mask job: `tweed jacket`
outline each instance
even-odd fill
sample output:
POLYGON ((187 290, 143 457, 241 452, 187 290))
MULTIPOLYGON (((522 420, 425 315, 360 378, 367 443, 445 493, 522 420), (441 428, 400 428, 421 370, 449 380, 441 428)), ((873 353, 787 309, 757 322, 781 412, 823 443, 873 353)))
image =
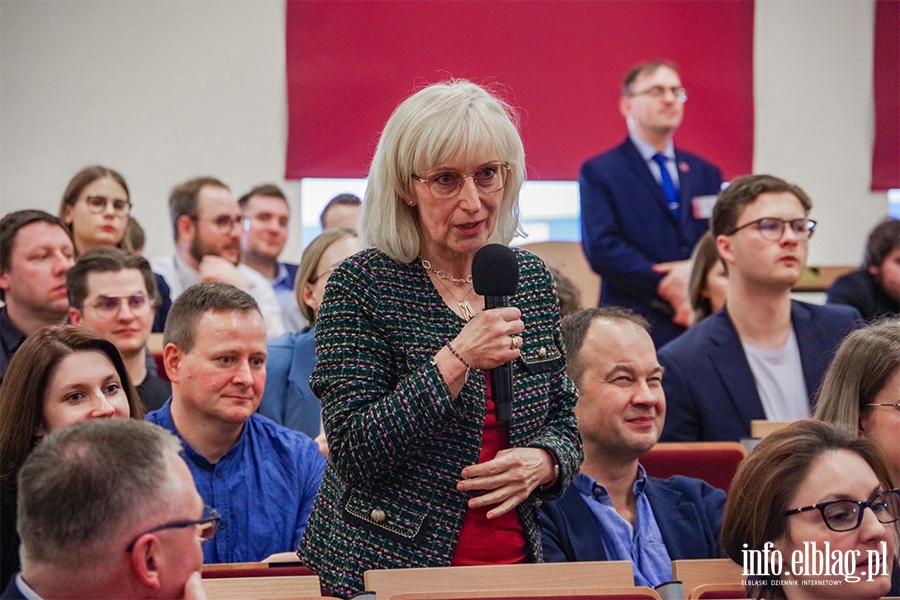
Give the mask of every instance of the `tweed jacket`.
MULTIPOLYGON (((376 250, 366 250, 348 259, 330 276, 317 322, 318 365, 311 379, 312 390, 322 399, 324 424, 332 454, 298 555, 320 576, 324 588, 339 596, 363 590, 363 573, 369 569, 449 565, 466 515, 468 495, 455 489, 463 467, 478 462, 486 410, 485 376, 474 372, 457 397, 453 399, 437 367, 429 361, 466 323, 445 305, 419 260, 404 265, 376 250)), ((573 411, 576 395, 573 383, 566 375, 559 325, 558 305, 549 273, 538 257, 516 249, 520 273, 518 290, 509 303, 521 310, 525 328, 521 357, 513 363, 514 391, 513 413, 509 428, 510 447, 544 447, 556 457, 560 471, 558 482, 550 490, 537 490, 516 508, 532 562, 542 561, 540 528, 535 509, 542 501, 559 497, 579 468, 583 456, 573 411)))

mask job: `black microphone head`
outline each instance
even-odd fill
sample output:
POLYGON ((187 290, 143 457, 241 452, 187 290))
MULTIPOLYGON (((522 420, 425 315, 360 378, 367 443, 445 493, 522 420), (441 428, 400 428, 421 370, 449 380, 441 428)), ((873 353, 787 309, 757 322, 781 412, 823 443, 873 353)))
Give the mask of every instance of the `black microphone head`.
POLYGON ((474 291, 483 296, 511 296, 515 293, 518 283, 518 263, 514 251, 508 247, 500 244, 488 244, 477 251, 474 257, 472 267, 472 274, 474 291))

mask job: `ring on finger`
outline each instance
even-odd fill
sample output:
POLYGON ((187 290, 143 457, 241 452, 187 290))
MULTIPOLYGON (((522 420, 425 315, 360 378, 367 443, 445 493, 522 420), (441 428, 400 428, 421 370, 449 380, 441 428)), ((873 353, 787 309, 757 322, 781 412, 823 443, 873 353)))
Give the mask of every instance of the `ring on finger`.
POLYGON ((511 344, 510 349, 512 350, 516 350, 520 348, 520 338, 514 335, 512 336, 511 337, 511 344))

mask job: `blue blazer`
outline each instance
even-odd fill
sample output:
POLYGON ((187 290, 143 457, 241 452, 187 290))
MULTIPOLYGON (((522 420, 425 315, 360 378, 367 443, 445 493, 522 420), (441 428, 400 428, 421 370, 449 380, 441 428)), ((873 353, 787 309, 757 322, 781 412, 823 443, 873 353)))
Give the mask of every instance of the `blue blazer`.
POLYGON ((18 587, 15 578, 17 574, 16 572, 10 579, 7 586, 0 595, 0 600, 25 600, 26 597, 18 587))
MULTIPOLYGON (((722 310, 707 318, 661 349, 658 354, 660 364, 666 368, 663 383, 667 404, 667 415, 661 441, 680 441, 739 440, 750 435, 750 420, 766 418, 753 375, 736 330, 726 310, 722 310)), ((826 371, 839 344, 848 333, 862 324, 860 314, 855 308, 843 306, 821 306, 792 301, 791 318, 799 348, 804 377, 811 405, 826 371)))
POLYGON ((317 363, 315 343, 315 329, 311 328, 296 332, 288 333, 268 341, 268 355, 266 361, 267 376, 263 396, 258 409, 259 413, 284 426, 304 433, 313 439, 319 435, 321 427, 321 402, 310 389, 309 379, 317 363))
MULTIPOLYGON (((722 522, 726 497, 725 492, 711 486, 702 480, 679 476, 666 479, 647 477, 644 488, 660 530, 665 545, 672 560, 716 558, 720 557, 718 537, 722 522)), ((542 528, 542 543, 545 562, 564 562, 608 560, 602 540, 605 534, 591 510, 574 486, 570 486, 559 500, 542 504, 538 512, 542 528)))
POLYGON ((688 259, 697 241, 708 229, 708 220, 693 218, 692 199, 697 196, 718 194, 722 180, 721 169, 699 157, 676 149, 675 153, 679 171, 681 218, 676 220, 669 209, 664 193, 632 141, 628 137, 621 145, 595 157, 583 164, 579 176, 583 249, 591 266, 602 278, 600 303, 629 307, 648 318, 653 326, 653 337, 658 347, 684 330, 671 322, 672 308, 655 293, 662 276, 650 268, 656 263, 688 259))

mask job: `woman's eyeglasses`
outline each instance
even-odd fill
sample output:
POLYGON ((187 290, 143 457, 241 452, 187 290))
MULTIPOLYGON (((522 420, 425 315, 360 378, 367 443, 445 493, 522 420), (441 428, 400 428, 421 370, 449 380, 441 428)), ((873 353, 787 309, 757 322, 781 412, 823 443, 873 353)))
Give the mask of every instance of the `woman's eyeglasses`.
POLYGON ((205 506, 202 518, 197 520, 171 522, 160 525, 142 533, 135 538, 126 548, 126 552, 131 552, 139 539, 145 535, 167 529, 178 528, 184 528, 194 526, 199 526, 200 528, 198 535, 203 541, 207 541, 214 537, 216 530, 216 526, 221 517, 217 511, 211 507, 205 506))
POLYGON ((415 179, 427 185, 431 194, 435 200, 447 200, 455 198, 461 190, 465 178, 471 177, 479 190, 483 193, 492 193, 500 191, 504 188, 506 178, 510 167, 506 163, 496 162, 480 166, 474 173, 466 174, 450 169, 440 169, 429 174, 424 178, 414 174, 410 175, 415 179))
POLYGON ((850 531, 859 527, 862 521, 865 508, 870 508, 880 523, 887 524, 900 520, 900 489, 895 489, 878 494, 867 501, 839 500, 830 501, 786 511, 785 516, 792 515, 813 510, 819 510, 827 527, 833 531, 840 532, 850 531))
POLYGON ((87 196, 85 200, 88 210, 94 214, 102 214, 110 203, 115 214, 122 216, 127 215, 130 211, 132 205, 128 200, 113 198, 109 198, 102 196, 87 196))

